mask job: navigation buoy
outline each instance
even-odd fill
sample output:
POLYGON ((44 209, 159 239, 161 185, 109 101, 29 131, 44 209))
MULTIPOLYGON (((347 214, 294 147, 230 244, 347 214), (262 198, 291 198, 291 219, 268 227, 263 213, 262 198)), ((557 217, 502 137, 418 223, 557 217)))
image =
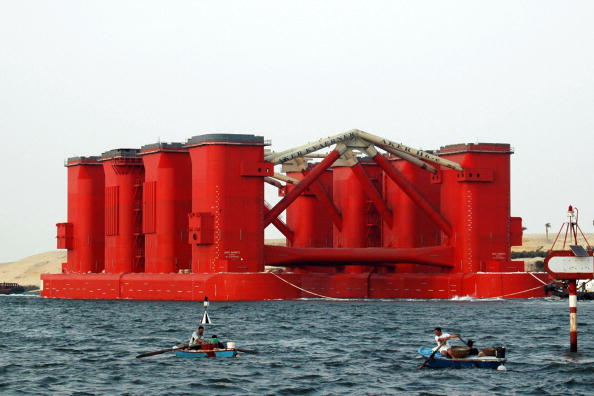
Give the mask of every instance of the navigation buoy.
POLYGON ((569 318, 570 352, 577 352, 578 333, 577 332, 577 280, 580 279, 584 280, 593 279, 594 275, 594 248, 588 241, 578 224, 579 210, 571 205, 568 208, 568 221, 563 224, 556 237, 544 261, 545 269, 554 281, 564 281, 568 292, 569 310, 569 318), (565 233, 561 250, 555 250, 555 244, 565 229, 565 233), (586 245, 586 248, 579 244, 578 236, 581 236, 586 245), (566 250, 566 243, 568 240, 569 235, 569 250, 566 250))
POLYGON ((502 364, 503 365, 499 365, 497 368, 498 371, 507 371, 507 368, 502 364))
POLYGON ((212 324, 212 323, 209 316, 207 311, 205 311, 202 318, 201 324, 212 324))
POLYGON ((212 322, 209 316, 207 311, 209 304, 208 297, 205 296, 204 301, 204 313, 202 319, 201 324, 212 324, 212 322))

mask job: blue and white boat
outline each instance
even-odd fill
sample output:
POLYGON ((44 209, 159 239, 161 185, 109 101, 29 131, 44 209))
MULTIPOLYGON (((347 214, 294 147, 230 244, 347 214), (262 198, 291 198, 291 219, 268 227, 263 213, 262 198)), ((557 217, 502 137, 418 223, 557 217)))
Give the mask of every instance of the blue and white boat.
MULTIPOLYGON (((426 367, 437 368, 477 368, 492 369, 505 370, 505 366, 506 358, 498 358, 494 356, 470 356, 463 358, 453 358, 445 357, 437 353, 427 362, 426 367)), ((433 351, 432 347, 424 347, 420 346, 417 352, 426 359, 430 357, 433 351)))
POLYGON ((237 357, 238 351, 234 348, 227 348, 223 349, 199 350, 184 349, 174 350, 176 357, 191 358, 196 358, 219 357, 237 357))

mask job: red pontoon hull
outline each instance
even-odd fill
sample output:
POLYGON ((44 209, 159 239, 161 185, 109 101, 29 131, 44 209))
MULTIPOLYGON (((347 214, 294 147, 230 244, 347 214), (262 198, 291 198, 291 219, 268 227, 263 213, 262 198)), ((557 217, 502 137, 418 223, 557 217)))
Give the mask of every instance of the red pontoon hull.
POLYGON ((502 272, 498 273, 446 274, 397 273, 391 274, 343 274, 311 273, 307 274, 287 273, 278 274, 266 273, 172 274, 127 273, 119 274, 42 274, 43 286, 41 296, 51 298, 177 300, 202 300, 206 295, 212 300, 256 300, 313 298, 324 296, 338 298, 386 298, 449 299, 457 297, 490 298, 523 298, 544 297, 543 282, 547 281, 547 273, 502 272))

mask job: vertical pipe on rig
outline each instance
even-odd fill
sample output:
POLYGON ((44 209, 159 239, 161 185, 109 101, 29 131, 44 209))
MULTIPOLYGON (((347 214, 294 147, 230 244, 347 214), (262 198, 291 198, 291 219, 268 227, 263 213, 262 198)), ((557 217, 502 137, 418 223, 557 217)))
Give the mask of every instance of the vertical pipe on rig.
MULTIPOLYGON (((367 239, 365 219, 366 197, 364 192, 360 187, 359 182, 356 176, 347 165, 337 163, 333 169, 333 198, 334 204, 342 214, 342 230, 334 226, 333 237, 333 248, 365 248, 367 239)), ((349 265, 344 267, 344 272, 351 273, 364 273, 369 271, 370 267, 359 265, 349 265)))
POLYGON ((58 223, 58 248, 68 249, 67 262, 63 268, 63 272, 74 273, 102 272, 104 266, 104 214, 102 209, 104 200, 104 172, 98 157, 74 157, 68 159, 66 166, 68 170, 68 223, 58 223))
MULTIPOLYGON (((333 248, 358 248, 377 247, 381 246, 381 218, 373 202, 366 193, 356 172, 351 169, 356 166, 363 174, 362 176, 368 178, 368 183, 377 190, 381 191, 381 169, 368 159, 359 163, 342 160, 336 163, 333 169, 333 200, 335 205, 342 214, 342 229, 334 227, 333 238, 333 248)), ((347 273, 369 273, 374 267, 362 265, 346 265, 343 271, 347 273)))
POLYGON ((192 246, 192 273, 248 272, 262 272, 264 268, 263 254, 264 236, 264 178, 274 175, 273 163, 263 161, 264 153, 264 140, 262 136, 242 134, 207 134, 191 137, 185 145, 190 153, 192 172, 192 211, 189 215, 189 226, 188 241, 192 246))
POLYGON ((105 175, 105 272, 111 273, 144 272, 144 237, 142 233, 142 185, 144 178, 144 168, 142 160, 138 155, 138 149, 115 149, 102 154, 102 158, 105 175))
MULTIPOLYGON (((391 179, 384 172, 384 191, 385 199, 395 213, 393 225, 383 223, 383 246, 393 248, 407 248, 433 246, 438 246, 441 242, 441 230, 421 208, 391 179)), ((440 207, 440 184, 432 182, 432 174, 407 161, 392 158, 391 163, 408 180, 413 183, 419 192, 436 208, 440 207)), ((421 266, 417 264, 408 263, 397 266, 397 272, 410 273, 420 271, 443 271, 439 268, 421 266)))
POLYGON ((145 169, 145 181, 143 187, 143 232, 145 239, 145 273, 172 273, 191 268, 191 247, 188 243, 187 237, 188 227, 188 214, 191 210, 191 166, 189 153, 181 143, 160 143, 142 146, 141 153, 145 169))
MULTIPOLYGON (((332 170, 327 170, 321 174, 319 179, 315 182, 294 201, 286 210, 286 214, 287 224, 294 233, 294 239, 288 243, 290 247, 316 248, 332 247, 332 241, 333 223, 331 218, 318 195, 324 194, 331 203, 332 193, 332 170)), ((312 272, 336 272, 335 268, 330 266, 313 266, 288 267, 289 272, 305 273, 312 272)), ((287 176, 300 180, 304 179, 309 173, 312 165, 302 172, 296 170, 287 172, 287 176)), ((287 184, 287 193, 293 189, 295 185, 287 184)))
MULTIPOLYGON (((441 147, 438 152, 440 156, 460 163, 465 169, 461 171, 445 169, 441 170, 441 213, 451 224, 453 231, 450 241, 456 248, 455 258, 456 272, 466 273, 487 272, 517 272, 521 264, 511 261, 510 172, 510 157, 513 152, 508 144, 486 143, 458 144, 441 147)), ((490 289, 495 290, 499 286, 493 284, 490 289)))

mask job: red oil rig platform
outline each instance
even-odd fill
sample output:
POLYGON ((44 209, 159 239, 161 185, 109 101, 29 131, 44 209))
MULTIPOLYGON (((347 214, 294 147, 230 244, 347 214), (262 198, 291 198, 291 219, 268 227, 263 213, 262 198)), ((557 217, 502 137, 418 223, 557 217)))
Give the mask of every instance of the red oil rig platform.
POLYGON ((253 300, 316 297, 351 298, 451 298, 468 296, 478 298, 523 298, 544 296, 547 273, 525 273, 523 261, 511 261, 511 246, 522 245, 522 218, 510 216, 510 145, 485 143, 448 145, 433 152, 419 150, 356 129, 281 152, 269 150, 263 136, 235 134, 210 134, 194 136, 185 143, 156 143, 136 149, 115 149, 98 156, 68 158, 68 222, 57 224, 58 248, 68 250, 68 258, 60 274, 42 274, 42 297, 56 298, 202 300, 206 296, 213 300, 253 300), (266 246, 263 231, 272 224, 287 240, 286 246, 266 246), (282 199, 272 207, 264 199, 265 182, 276 187, 282 199), (286 221, 278 217, 285 211, 286 221))

